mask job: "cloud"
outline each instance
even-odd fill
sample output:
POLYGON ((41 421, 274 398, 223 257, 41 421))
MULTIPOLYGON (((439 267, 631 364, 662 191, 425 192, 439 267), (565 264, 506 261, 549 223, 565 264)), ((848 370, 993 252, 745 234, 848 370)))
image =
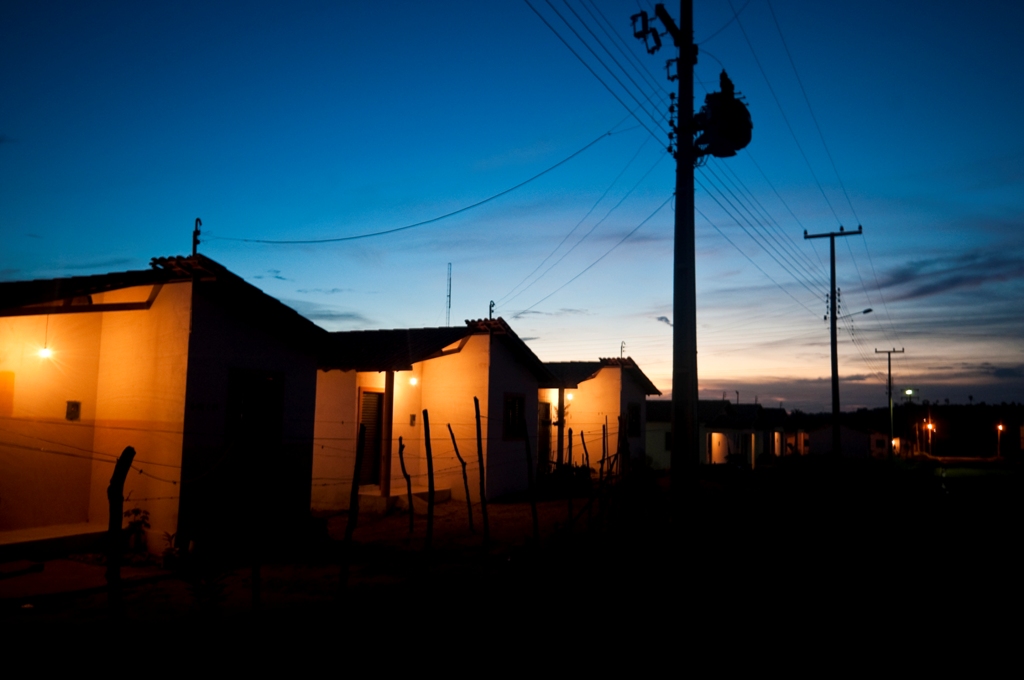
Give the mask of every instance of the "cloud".
POLYGON ((541 338, 538 336, 533 336, 531 337, 525 337, 519 338, 524 342, 526 342, 538 340, 541 338))
POLYGON ((258 275, 251 277, 254 279, 261 279, 270 278, 285 281, 289 280, 281 275, 281 270, 271 269, 266 271, 268 275, 258 275))
POLYGON ((895 290, 895 295, 889 295, 889 301, 898 301, 918 299, 958 290, 978 287, 988 283, 1006 282, 1015 279, 1024 279, 1024 257, 1012 254, 983 252, 977 251, 937 258, 915 260, 891 270, 883 277, 882 288, 895 290))
POLYGON ((299 289, 295 292, 306 294, 314 294, 314 293, 330 295, 344 293, 349 293, 354 292, 354 289, 348 288, 332 288, 328 289, 322 288, 313 288, 311 289, 299 289))
POLYGON ((663 323, 671 327, 675 327, 671 320, 668 317, 664 316, 658 316, 655 320, 663 323))
POLYGON ((343 326, 358 326, 367 327, 372 325, 372 320, 359 312, 339 309, 334 307, 301 300, 287 299, 281 299, 282 302, 292 308, 311 321, 343 326))
POLYGON ((514 314, 513 314, 512 318, 521 318, 525 316, 531 316, 535 315, 544 316, 561 316, 584 315, 589 315, 590 313, 588 309, 562 308, 558 310, 547 312, 548 311, 528 310, 514 314))

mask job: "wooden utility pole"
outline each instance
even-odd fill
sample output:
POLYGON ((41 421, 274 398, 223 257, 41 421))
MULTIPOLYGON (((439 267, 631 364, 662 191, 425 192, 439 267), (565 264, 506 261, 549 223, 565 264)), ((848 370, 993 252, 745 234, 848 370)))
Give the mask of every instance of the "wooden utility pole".
MULTIPOLYGON (((691 492, 695 490, 699 451, 697 412, 698 399, 694 203, 694 167, 696 156, 693 144, 693 68, 697 59, 697 47, 693 44, 692 0, 681 0, 678 25, 661 3, 656 5, 655 12, 678 50, 676 62, 676 78, 678 82, 678 124, 669 136, 676 141, 675 147, 669 146, 677 162, 675 198, 673 301, 673 353, 671 483, 677 512, 681 512, 681 500, 684 487, 691 492)), ((642 21, 641 31, 637 31, 634 20, 634 35, 646 41, 649 34, 655 47, 648 46, 648 51, 653 54, 661 44, 656 29, 646 27, 646 13, 641 11, 642 21)))
POLYGON ((891 459, 894 453, 893 446, 894 433, 893 410, 892 385, 891 356, 894 353, 904 353, 904 349, 898 350, 893 349, 891 350, 881 350, 875 349, 875 353, 887 353, 888 375, 887 387, 890 422, 888 449, 888 455, 891 459))
POLYGON ((839 232, 833 232, 810 235, 804 230, 804 239, 829 238, 830 244, 830 314, 831 367, 832 409, 832 454, 837 456, 841 453, 839 381, 838 374, 837 335, 837 308, 835 254, 835 237, 858 235, 862 234, 862 227, 858 226, 857 232, 846 232, 841 225, 839 232))

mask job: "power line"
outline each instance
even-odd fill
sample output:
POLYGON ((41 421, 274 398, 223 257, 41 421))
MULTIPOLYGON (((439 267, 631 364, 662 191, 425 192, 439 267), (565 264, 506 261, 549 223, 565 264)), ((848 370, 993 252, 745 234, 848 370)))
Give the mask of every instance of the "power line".
POLYGON ((697 42, 698 46, 709 41, 718 35, 731 25, 735 21, 738 19, 738 15, 744 11, 750 3, 751 0, 747 0, 747 2, 740 8, 738 12, 723 25, 711 34, 702 40, 697 42))
MULTIPOLYGON (((787 273, 800 285, 804 287, 813 296, 819 295, 805 281, 800 279, 789 267, 788 264, 782 262, 760 241, 756 238, 746 226, 730 212, 725 207, 709 189, 697 180, 694 181, 704 189, 713 200, 736 221, 736 224, 763 250, 787 273)), ((726 202, 738 213, 740 212, 726 196, 724 192, 712 183, 705 174, 705 177, 719 193, 726 202)), ((754 230, 754 226, 744 216, 740 215, 750 228, 754 230)))
POLYGON ((649 169, 611 209, 597 222, 575 243, 557 260, 535 279, 529 284, 517 293, 507 300, 508 303, 530 288, 560 263, 578 246, 592 234, 616 209, 622 205, 625 201, 643 182, 653 171, 667 156, 660 154, 658 158, 655 162, 649 169))
POLYGON ((614 64, 621 70, 626 77, 641 93, 644 96, 648 103, 655 107, 661 117, 661 121, 668 122, 668 117, 662 107, 662 102, 655 103, 646 92, 633 78, 578 13, 569 5, 568 0, 563 0, 563 4, 570 10, 580 23, 609 56, 614 64))
MULTIPOLYGON (((731 245, 738 251, 756 268, 781 290, 798 304, 816 317, 817 313, 813 311, 805 304, 794 296, 765 271, 748 255, 741 249, 713 222, 701 211, 695 207, 695 212, 701 216, 706 221, 731 245)), ((700 181, 695 179, 695 183, 700 185, 700 181)), ((727 214, 732 215, 726 210, 727 214)))
MULTIPOLYGON (((762 228, 764 225, 743 202, 729 187, 725 186, 724 180, 716 174, 711 167, 706 165, 701 168, 702 172, 709 172, 725 187, 728 192, 736 201, 762 228)), ((806 266, 802 265, 795 256, 788 252, 782 252, 771 243, 762 235, 761 237, 765 243, 771 246, 772 250, 781 257, 786 260, 787 264, 797 269, 807 270, 806 266)), ((772 241, 782 247, 783 244, 778 240, 772 232, 765 228, 763 233, 771 237, 772 241)), ((811 281, 814 285, 822 285, 821 281, 813 280, 814 272, 810 272, 812 280, 811 281)), ((754 225, 750 224, 751 228, 756 232, 754 225)), ((744 218, 749 224, 751 223, 744 218)), ((763 244, 761 247, 764 248, 763 244)))
POLYGON ((730 0, 730 6, 733 10, 738 25, 751 51, 753 57, 777 105, 785 123, 791 134, 798 149, 822 195, 836 219, 837 224, 841 224, 837 214, 822 186, 805 152, 802 147, 774 89, 762 65, 737 13, 730 0))
POLYGON ((809 97, 800 77, 793 58, 774 11, 771 0, 766 0, 775 25, 797 80, 811 116, 831 165, 853 215, 859 225, 860 222, 838 170, 810 101, 809 97))
POLYGON ((426 220, 396 228, 352 236, 320 239, 292 240, 278 240, 226 237, 207 237, 207 240, 217 240, 278 245, 294 245, 328 243, 352 241, 391 234, 431 224, 465 212, 485 204, 510 193, 538 179, 571 160, 604 139, 618 133, 614 132, 614 127, 618 127, 625 119, 615 126, 570 155, 539 173, 522 182, 482 200, 448 213, 426 220))
POLYGON ((512 316, 516 318, 529 311, 555 294, 583 275, 602 260, 634 234, 645 224, 651 219, 666 205, 672 200, 673 196, 669 196, 659 207, 607 251, 584 269, 561 286, 550 293, 529 307, 512 316))
POLYGON ((652 137, 661 142, 663 138, 654 133, 644 122, 604 81, 593 69, 569 44, 536 8, 531 4, 529 0, 523 0, 527 5, 570 51, 612 95, 623 107, 627 109, 640 125, 644 127, 652 137))
POLYGON ((716 159, 715 166, 723 168, 727 173, 731 175, 742 188, 753 203, 757 205, 769 224, 774 226, 774 231, 789 242, 790 246, 786 248, 793 256, 802 258, 809 268, 822 276, 822 281, 826 280, 824 267, 819 258, 817 267, 805 249, 799 246, 773 216, 736 173, 728 163, 719 163, 716 159))
POLYGON ((583 223, 588 218, 607 195, 640 154, 645 146, 650 142, 650 138, 645 138, 643 142, 636 152, 593 205, 587 212, 577 223, 562 239, 556 246, 541 262, 535 269, 528 274, 520 281, 507 293, 495 302, 499 305, 540 269, 561 247, 568 239, 583 223))
POLYGON ((599 63, 615 80, 618 84, 645 112, 659 129, 661 124, 647 109, 643 107, 641 102, 632 92, 604 62, 568 21, 562 15, 552 3, 551 0, 545 0, 546 3, 572 32, 581 43, 586 47, 599 63))
POLYGON ((626 56, 627 60, 631 62, 645 80, 653 89, 658 90, 667 95, 668 91, 661 82, 651 73, 646 61, 639 60, 634 53, 630 51, 626 43, 600 8, 594 1, 590 3, 600 16, 601 21, 593 14, 585 1, 581 4, 591 15, 606 34, 611 36, 620 52, 626 56), (605 30, 605 26, 612 30, 605 30))

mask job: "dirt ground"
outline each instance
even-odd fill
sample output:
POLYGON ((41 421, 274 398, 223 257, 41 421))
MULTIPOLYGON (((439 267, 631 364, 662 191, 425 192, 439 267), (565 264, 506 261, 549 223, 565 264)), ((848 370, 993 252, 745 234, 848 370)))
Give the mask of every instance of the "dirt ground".
MULTIPOLYGON (((264 631, 386 631, 404 616, 422 634, 483 626, 486 631, 529 618, 546 629, 607 629, 609 621, 629 622, 632 632, 650 637, 665 634, 679 617, 702 623, 693 634, 715 640, 742 632, 852 626, 857 621, 884 629, 910 617, 942 627, 953 609, 991 617, 991 609, 1019 605, 1024 554, 1017 540, 1024 504, 1021 475, 1015 467, 988 469, 840 462, 817 459, 786 463, 754 473, 723 468, 703 470, 674 517, 667 477, 647 474, 626 481, 586 510, 584 497, 572 501, 579 520, 567 530, 568 500, 549 500, 538 503, 539 544, 533 541, 531 505, 524 501, 489 504, 490 547, 484 550, 480 506, 473 506, 475 531, 470 533, 465 504, 453 500, 436 506, 431 549, 425 547, 426 516, 416 515, 410 536, 407 513, 360 514, 351 553, 344 551, 345 514, 327 518, 321 540, 274 554, 267 553, 259 571, 258 602, 254 597, 254 571, 248 563, 208 564, 172 574, 153 567, 126 584, 121 618, 127 622, 256 627, 264 631), (339 587, 346 562, 348 576, 345 588, 339 587)), ((103 588, 38 597, 8 597, 0 603, 0 626, 25 630, 105 624, 113 614, 103 588)))
MULTIPOLYGON (((347 513, 319 519, 327 535, 312 544, 264 556, 258 572, 258 599, 254 595, 255 572, 248 560, 202 565, 172 573, 156 563, 126 569, 121 619, 138 622, 251 620, 300 621, 339 620, 339 609, 360 609, 365 619, 387 618, 403 608, 439 613, 484 596, 502 601, 511 607, 538 601, 546 587, 565 578, 565 557, 601 533, 599 523, 610 527, 611 497, 588 506, 585 496, 572 500, 576 523, 568 530, 569 499, 539 501, 537 507, 538 544, 533 540, 533 515, 529 501, 521 500, 488 504, 489 547, 484 549, 482 506, 474 504, 472 532, 465 503, 453 499, 435 506, 429 551, 427 547, 427 516, 416 513, 410 534, 408 512, 395 509, 387 515, 359 513, 351 553, 346 552, 343 540, 349 518, 347 513), (348 564, 346 588, 339 588, 344 564, 348 564)), ((72 626, 109 621, 112 613, 103 578, 102 559, 97 555, 80 555, 45 563, 41 572, 0 580, 0 624, 24 626, 72 626)), ((653 482, 650 488, 664 492, 668 479, 653 482)), ((25 565, 8 565, 8 572, 25 565)))

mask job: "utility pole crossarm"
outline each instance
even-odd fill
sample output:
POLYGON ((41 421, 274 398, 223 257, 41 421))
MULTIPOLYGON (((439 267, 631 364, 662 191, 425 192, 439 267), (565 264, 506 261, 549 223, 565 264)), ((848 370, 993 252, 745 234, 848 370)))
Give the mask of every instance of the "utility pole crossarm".
POLYGON ((808 234, 807 230, 804 230, 804 239, 827 238, 833 238, 839 236, 844 236, 859 235, 863 233, 862 226, 858 226, 857 231, 846 231, 841 225, 840 230, 841 231, 818 234, 808 234))

